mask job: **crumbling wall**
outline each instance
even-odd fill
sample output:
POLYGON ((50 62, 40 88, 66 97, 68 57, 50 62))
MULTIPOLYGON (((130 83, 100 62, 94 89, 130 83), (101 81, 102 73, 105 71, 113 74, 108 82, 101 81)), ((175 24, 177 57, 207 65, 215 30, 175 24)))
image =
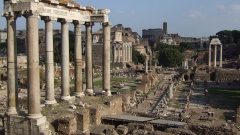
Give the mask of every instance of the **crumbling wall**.
POLYGON ((232 69, 226 69, 222 70, 220 69, 216 71, 216 75, 215 77, 216 81, 223 82, 228 82, 238 80, 240 80, 240 70, 232 69))
POLYGON ((82 133, 89 131, 89 125, 90 121, 89 116, 89 110, 87 109, 85 109, 81 112, 83 113, 77 113, 77 119, 76 117, 77 121, 77 128, 78 132, 84 132, 82 133))
POLYGON ((110 111, 111 109, 111 114, 118 114, 122 112, 122 106, 123 102, 122 97, 117 97, 112 100, 108 102, 107 103, 107 104, 109 108, 110 111))
POLYGON ((98 125, 101 124, 101 116, 102 116, 100 108, 96 107, 97 108, 90 108, 89 110, 89 114, 90 124, 94 125, 98 125))
POLYGON ((205 81, 210 81, 210 74, 206 72, 208 71, 203 70, 198 70, 195 72, 194 79, 196 81, 202 81, 207 80, 205 81))

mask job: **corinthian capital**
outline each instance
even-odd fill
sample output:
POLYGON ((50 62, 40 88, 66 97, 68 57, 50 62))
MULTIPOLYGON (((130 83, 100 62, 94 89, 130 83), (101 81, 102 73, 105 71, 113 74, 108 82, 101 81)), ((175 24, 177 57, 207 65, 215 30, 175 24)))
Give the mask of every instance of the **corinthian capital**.
POLYGON ((38 17, 39 15, 40 14, 36 11, 32 10, 26 10, 22 12, 22 15, 26 18, 31 16, 34 17, 38 17))

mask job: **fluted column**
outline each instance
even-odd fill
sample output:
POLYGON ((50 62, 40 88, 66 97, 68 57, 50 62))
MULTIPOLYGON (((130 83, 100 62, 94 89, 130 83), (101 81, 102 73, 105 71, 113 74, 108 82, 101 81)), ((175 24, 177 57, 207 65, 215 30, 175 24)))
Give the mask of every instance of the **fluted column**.
POLYGON ((55 18, 45 17, 41 17, 43 18, 41 19, 45 21, 45 41, 46 45, 45 52, 45 68, 46 86, 46 95, 45 104, 50 105, 55 104, 57 103, 55 99, 54 82, 54 65, 53 42, 53 21, 57 19, 55 18))
POLYGON ((220 45, 220 65, 218 66, 222 67, 222 45, 220 45))
POLYGON ((7 13, 6 12, 3 16, 6 18, 7 22, 7 75, 8 79, 7 83, 8 97, 8 106, 6 114, 10 115, 19 113, 18 112, 18 100, 17 81, 17 52, 16 33, 16 22, 17 16, 15 13, 11 12, 7 13))
POLYGON ((62 90, 61 97, 62 100, 69 100, 70 98, 70 93, 69 86, 70 88, 69 67, 69 22, 71 21, 64 19, 58 19, 58 23, 59 21, 61 24, 61 35, 62 39, 61 50, 61 86, 62 90))
POLYGON ((93 66, 92 59, 92 29, 93 23, 89 22, 87 22, 85 23, 86 29, 86 93, 89 95, 93 95, 93 69, 92 64, 93 66))
POLYGON ((209 44, 209 57, 208 66, 211 67, 211 44, 209 44))
POLYGON ((217 55, 217 45, 214 45, 214 67, 216 67, 216 63, 217 55))
POLYGON ((27 68, 28 92, 28 118, 38 118, 42 117, 40 106, 40 86, 39 67, 39 46, 38 27, 38 14, 32 11, 26 11, 24 14, 25 18, 26 16, 27 24, 27 68))
POLYGON ((107 96, 111 96, 110 85, 110 32, 111 34, 110 29, 111 24, 108 22, 104 22, 106 23, 102 23, 103 29, 103 66, 102 64, 103 70, 103 89, 106 93, 107 96))
POLYGON ((75 93, 76 97, 83 97, 84 95, 84 93, 82 89, 83 89, 82 86, 82 48, 81 33, 82 29, 81 31, 81 25, 79 21, 75 21, 73 22, 74 26, 75 40, 75 93))

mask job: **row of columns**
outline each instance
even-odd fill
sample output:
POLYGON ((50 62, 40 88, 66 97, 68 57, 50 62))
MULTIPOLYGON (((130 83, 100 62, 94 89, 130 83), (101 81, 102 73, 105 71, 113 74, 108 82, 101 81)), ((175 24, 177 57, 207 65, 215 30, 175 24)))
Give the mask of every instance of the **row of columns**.
MULTIPOLYGON (((84 95, 82 88, 82 56, 81 33, 81 25, 82 25, 80 21, 73 21, 65 19, 60 19, 48 17, 41 17, 41 19, 45 21, 46 50, 46 62, 45 66, 46 80, 46 104, 56 104, 54 86, 54 76, 53 41, 53 21, 58 20, 61 24, 62 43, 61 48, 61 86, 62 90, 61 97, 62 100, 67 100, 71 99, 69 89, 70 85, 69 76, 69 24, 71 21, 74 25, 75 41, 75 95, 79 97, 84 95)), ((40 106, 40 89, 39 66, 39 57, 38 20, 39 14, 31 11, 26 11, 23 15, 26 19, 26 26, 27 32, 26 36, 27 54, 27 67, 28 89, 28 118, 38 118, 42 117, 40 106)), ((7 68, 8 66, 8 109, 6 113, 9 115, 18 114, 17 70, 16 30, 16 23, 17 13, 10 12, 4 14, 7 20, 7 27, 8 63, 7 68)), ((102 24, 104 32, 103 54, 103 90, 107 91, 108 95, 111 95, 110 88, 110 23, 107 22, 102 24)), ((86 35, 87 39, 86 50, 86 91, 89 95, 93 95, 93 80, 92 57, 92 30, 93 22, 85 22, 86 30, 86 35)))
POLYGON ((113 51, 114 49, 114 62, 131 62, 132 60, 132 47, 130 46, 125 46, 115 45, 113 51))
MULTIPOLYGON (((217 55, 217 46, 219 45, 212 45, 214 46, 214 65, 212 66, 217 67, 217 61, 216 63, 217 55)), ((220 53, 219 60, 220 58, 219 63, 219 67, 222 67, 222 46, 220 43, 219 47, 220 45, 220 53)), ((208 62, 209 67, 211 67, 211 46, 212 46, 210 43, 209 45, 209 62, 208 60, 209 64, 208 62)))

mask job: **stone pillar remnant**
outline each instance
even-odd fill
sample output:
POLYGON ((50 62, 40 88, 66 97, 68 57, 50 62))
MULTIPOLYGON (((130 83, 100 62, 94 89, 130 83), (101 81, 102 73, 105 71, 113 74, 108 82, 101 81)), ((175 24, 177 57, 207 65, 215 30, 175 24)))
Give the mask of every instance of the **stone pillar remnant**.
POLYGON ((219 66, 222 67, 222 45, 220 45, 220 62, 219 66))
POLYGON ((111 96, 110 85, 110 32, 111 34, 110 28, 111 24, 108 22, 104 22, 106 23, 102 23, 103 29, 103 66, 102 64, 103 70, 103 89, 106 93, 106 95, 111 96))
POLYGON ((209 59, 208 63, 209 61, 208 66, 211 67, 211 44, 209 44, 209 59))

